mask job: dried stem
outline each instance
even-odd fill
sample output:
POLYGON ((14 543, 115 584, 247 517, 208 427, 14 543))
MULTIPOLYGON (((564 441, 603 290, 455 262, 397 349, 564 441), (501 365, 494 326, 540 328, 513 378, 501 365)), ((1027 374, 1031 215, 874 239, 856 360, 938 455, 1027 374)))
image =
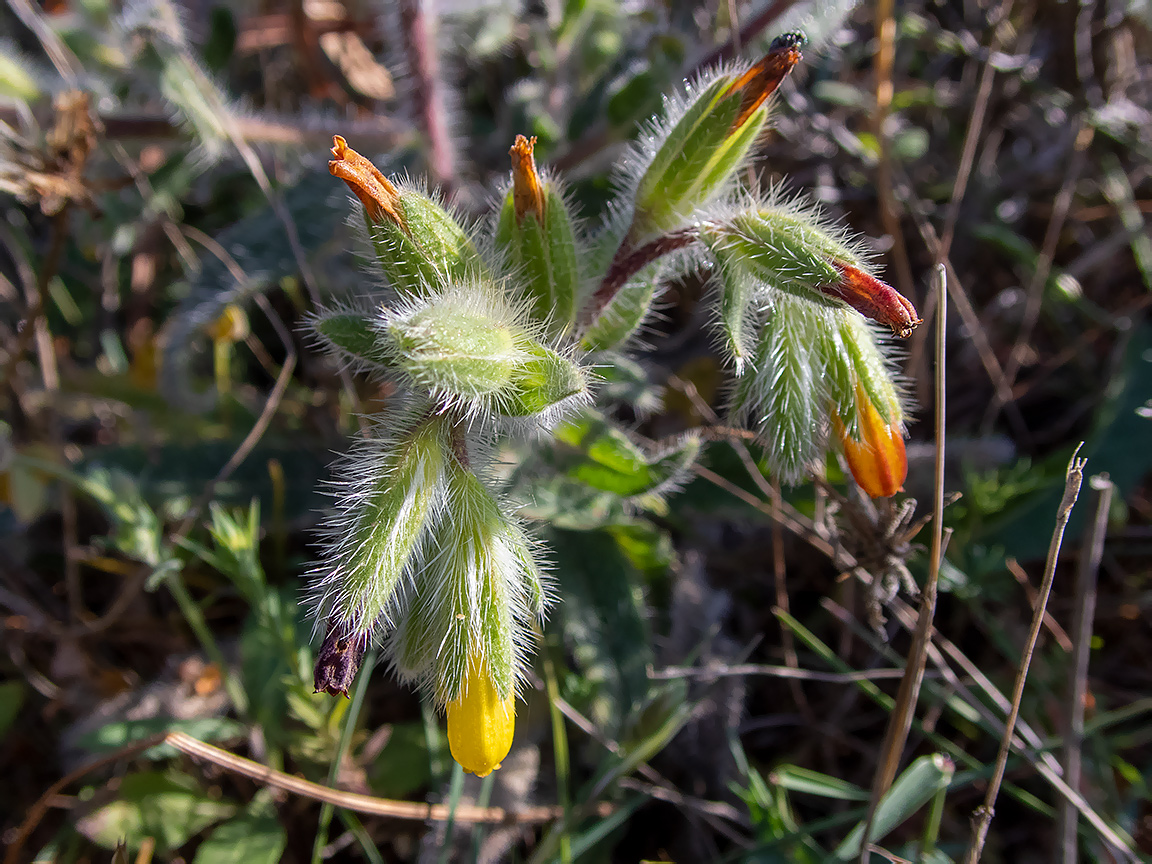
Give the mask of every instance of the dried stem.
POLYGON ((877 772, 873 782, 869 811, 861 847, 861 863, 867 864, 869 856, 868 848, 877 807, 894 780, 904 751, 924 676, 936 604, 939 574, 943 549, 944 477, 945 451, 945 360, 947 311, 947 274, 943 265, 936 265, 934 284, 938 304, 935 385, 935 457, 933 531, 928 577, 923 590, 915 634, 883 743, 877 772))
POLYGON ((1082 443, 1075 450, 1068 466, 1064 494, 1057 512, 1055 528, 1050 542, 1043 580, 1024 651, 1014 684, 1010 709, 1001 741, 993 774, 983 803, 974 813, 972 838, 965 860, 966 864, 975 864, 979 861, 994 812, 994 808, 1004 774, 1031 660, 1043 622, 1043 617, 1054 580, 1055 571, 1065 528, 1079 493, 1086 461, 1078 456, 1082 443))
MULTIPOLYGON (((561 808, 554 806, 535 806, 510 811, 503 808, 458 804, 453 808, 447 805, 386 799, 338 790, 279 771, 201 741, 179 731, 172 731, 135 742, 83 765, 53 784, 32 807, 5 854, 4 864, 17 864, 23 846, 63 789, 99 768, 137 755, 153 747, 165 744, 188 756, 208 761, 224 769, 249 778, 260 784, 357 812, 413 821, 445 821, 451 817, 460 822, 499 824, 531 824, 551 821, 562 816, 561 808)), ((595 805, 596 814, 602 818, 612 813, 612 804, 595 805)))
MULTIPOLYGON (((1073 625, 1074 645, 1069 673, 1068 715, 1063 757, 1064 780, 1074 789, 1079 789, 1082 773, 1081 752, 1084 736, 1084 714, 1091 640, 1096 602, 1097 574, 1102 557, 1112 496, 1115 487, 1104 473, 1090 478, 1089 484, 1096 494, 1095 516, 1086 529, 1077 571, 1075 619, 1073 625)), ((1079 819, 1075 806, 1065 798, 1059 809, 1059 820, 1062 849, 1062 864, 1076 864, 1078 857, 1077 827, 1079 819)))

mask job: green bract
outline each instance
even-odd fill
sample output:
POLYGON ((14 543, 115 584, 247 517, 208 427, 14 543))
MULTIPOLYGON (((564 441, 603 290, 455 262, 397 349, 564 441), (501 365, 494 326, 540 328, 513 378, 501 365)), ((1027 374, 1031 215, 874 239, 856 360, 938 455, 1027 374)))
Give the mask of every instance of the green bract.
POLYGON ((859 264, 859 256, 848 246, 837 241, 826 229, 810 218, 780 208, 763 208, 739 214, 723 222, 708 224, 700 234, 714 256, 728 269, 743 269, 759 280, 785 291, 800 292, 804 298, 831 306, 835 302, 809 289, 820 284, 833 284, 840 281, 840 274, 831 262, 836 261, 855 265, 859 264))
POLYGON ((425 296, 430 291, 457 281, 476 277, 481 271, 481 263, 474 245, 456 219, 433 198, 418 190, 399 187, 397 210, 403 221, 399 224, 386 218, 376 222, 368 219, 368 229, 380 266, 392 287, 401 295, 407 297, 425 296))
POLYGON ((767 118, 767 108, 760 107, 737 128, 733 128, 742 104, 741 92, 730 92, 736 76, 726 75, 717 78, 699 94, 681 117, 671 127, 638 184, 632 226, 629 233, 633 243, 638 244, 658 235, 682 227, 690 216, 719 192, 740 166, 764 128, 767 118))
POLYGON ((585 351, 603 351, 619 347, 629 340, 639 329, 649 313, 660 282, 658 265, 650 265, 624 284, 605 307, 597 315, 581 335, 580 346, 585 351))
POLYGON ((429 514, 437 508, 444 491, 444 475, 449 449, 451 423, 443 416, 421 416, 421 411, 414 411, 395 419, 395 427, 382 438, 365 441, 361 452, 352 457, 360 469, 352 482, 356 493, 342 499, 342 513, 331 526, 334 538, 320 582, 321 610, 351 631, 362 630, 380 620, 389 620, 396 588, 421 540, 429 514))
POLYGON ((538 320, 548 322, 549 330, 558 336, 569 331, 575 323, 576 305, 579 282, 576 239, 571 217, 566 204, 553 183, 545 183, 543 193, 544 214, 529 212, 517 218, 511 189, 505 197, 495 234, 496 246, 506 253, 510 264, 519 271, 519 280, 538 320))
POLYGON ((419 575, 408 600, 409 610, 393 639, 397 667, 403 675, 426 684, 443 703, 458 697, 471 655, 483 657, 498 693, 503 699, 514 693, 521 666, 518 656, 527 641, 525 630, 544 605, 539 569, 523 530, 506 516, 500 503, 469 470, 454 459, 448 467, 443 511, 430 539, 437 552, 419 575))
POLYGON ((382 328, 394 345, 398 364, 417 382, 432 391, 466 399, 495 393, 509 384, 515 367, 524 357, 516 331, 506 323, 491 316, 489 310, 470 308, 468 297, 449 295, 395 314, 386 314, 382 328))

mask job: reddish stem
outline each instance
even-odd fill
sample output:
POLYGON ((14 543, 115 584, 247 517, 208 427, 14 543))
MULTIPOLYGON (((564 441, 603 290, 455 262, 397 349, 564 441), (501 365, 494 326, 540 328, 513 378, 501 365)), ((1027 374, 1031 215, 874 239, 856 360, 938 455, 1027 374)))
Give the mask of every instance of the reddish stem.
POLYGON ((637 248, 633 248, 627 238, 621 243, 603 280, 589 302, 586 312, 586 321, 591 322, 611 301, 628 280, 647 265, 667 254, 690 244, 697 239, 694 230, 686 229, 662 236, 637 248))
POLYGON ((437 48, 435 42, 435 21, 428 0, 401 0, 400 15, 408 52, 408 59, 414 87, 414 101, 419 108, 420 122, 428 139, 428 160, 430 172, 449 196, 455 181, 455 153, 448 122, 437 48))

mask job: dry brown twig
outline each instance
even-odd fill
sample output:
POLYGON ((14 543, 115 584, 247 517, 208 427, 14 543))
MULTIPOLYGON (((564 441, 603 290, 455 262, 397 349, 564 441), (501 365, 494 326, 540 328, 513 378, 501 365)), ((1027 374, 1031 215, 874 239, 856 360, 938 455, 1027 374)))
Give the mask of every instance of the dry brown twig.
POLYGON ((938 304, 937 312, 935 390, 935 463, 932 542, 929 563, 929 573, 922 593, 916 631, 881 749, 877 773, 874 779, 865 830, 861 844, 861 863, 867 864, 873 823, 879 802, 894 780, 903 754, 923 679, 935 610, 939 575, 943 549, 945 429, 945 365, 947 310, 947 274, 943 264, 938 264, 935 273, 934 286, 938 304))
POLYGON ((994 771, 983 804, 974 812, 972 837, 965 859, 966 864, 975 864, 979 861, 993 816, 995 803, 1002 783, 1031 660, 1043 622, 1043 617, 1054 580, 1056 566, 1065 528, 1079 493, 1086 461, 1078 456, 1082 444, 1075 449, 1068 466, 1064 494, 1057 512, 1055 528, 1051 539, 1043 578, 1029 633, 1013 687, 1011 705, 997 757, 994 771))
MULTIPOLYGON (((1095 516, 1086 527, 1077 570, 1075 617, 1073 625, 1074 646, 1069 671, 1069 694, 1066 702, 1068 714, 1065 729, 1066 735, 1063 758, 1064 779, 1074 789, 1079 789, 1082 774, 1081 751, 1083 745, 1085 703, 1088 690, 1088 671, 1096 598, 1097 575, 1102 557, 1112 496, 1115 488, 1105 473, 1091 477, 1089 483, 1096 496, 1095 516)), ((1078 812, 1071 802, 1064 800, 1059 807, 1058 822, 1060 827, 1062 864, 1076 864, 1078 857, 1078 812)))
MULTIPOLYGON (((228 771, 248 777, 258 783, 331 805, 366 814, 416 821, 445 821, 451 818, 458 822, 497 824, 531 824, 551 821, 563 816, 562 808, 552 805, 530 807, 514 811, 501 808, 459 804, 454 806, 387 799, 338 790, 274 769, 199 740, 179 731, 171 731, 134 742, 82 765, 53 784, 30 809, 6 851, 4 864, 17 864, 23 846, 51 807, 54 799, 66 788, 99 768, 136 756, 153 747, 167 745, 188 756, 208 761, 228 771)), ((595 813, 601 817, 609 815, 614 808, 606 802, 595 805, 595 813)))

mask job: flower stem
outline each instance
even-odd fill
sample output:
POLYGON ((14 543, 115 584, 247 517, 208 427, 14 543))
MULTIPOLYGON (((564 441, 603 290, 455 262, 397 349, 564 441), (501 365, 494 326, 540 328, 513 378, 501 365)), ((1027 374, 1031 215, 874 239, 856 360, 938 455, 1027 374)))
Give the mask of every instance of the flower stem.
POLYGON ((633 248, 628 238, 622 241, 600 285, 590 300, 585 310, 585 323, 590 323, 612 300, 618 291, 641 269, 663 256, 692 243, 698 238, 693 229, 685 229, 664 235, 637 248, 633 248))

